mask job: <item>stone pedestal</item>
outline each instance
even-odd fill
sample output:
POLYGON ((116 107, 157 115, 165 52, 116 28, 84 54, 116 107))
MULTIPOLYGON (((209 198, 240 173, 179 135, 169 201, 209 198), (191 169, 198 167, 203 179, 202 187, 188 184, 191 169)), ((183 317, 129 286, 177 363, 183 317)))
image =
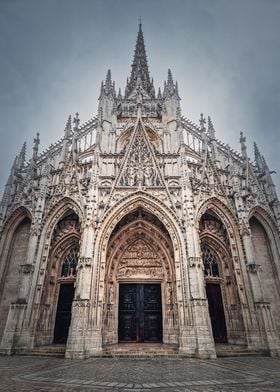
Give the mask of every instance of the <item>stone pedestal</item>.
POLYGON ((264 343, 264 350, 268 350, 270 355, 273 357, 280 357, 280 344, 278 335, 276 333, 273 321, 269 302, 262 301, 255 303, 258 319, 260 327, 261 337, 264 343))
POLYGON ((29 338, 26 343, 23 336, 21 340, 21 331, 24 320, 25 314, 27 308, 27 304, 14 303, 10 305, 10 306, 8 315, 6 325, 1 343, 0 349, 0 353, 8 355, 12 354, 16 351, 20 351, 21 347, 23 350, 29 342, 29 338))
POLYGON ((87 327, 89 312, 89 300, 74 300, 72 306, 72 318, 67 342, 66 351, 66 355, 65 353, 66 358, 78 358, 82 359, 85 358, 85 343, 87 332, 87 327))
POLYGON ((199 358, 216 358, 216 352, 212 331, 208 307, 208 302, 206 296, 205 288, 203 263, 201 257, 189 257, 188 260, 190 283, 191 303, 190 301, 194 327, 196 334, 196 348, 195 355, 199 358))

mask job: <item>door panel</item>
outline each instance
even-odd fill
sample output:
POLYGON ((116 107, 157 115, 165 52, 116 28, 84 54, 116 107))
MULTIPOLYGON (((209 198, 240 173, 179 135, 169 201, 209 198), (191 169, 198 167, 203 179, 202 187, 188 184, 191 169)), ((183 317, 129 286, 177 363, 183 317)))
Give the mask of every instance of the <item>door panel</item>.
POLYGON ((74 296, 74 284, 61 284, 60 286, 58 302, 57 309, 55 325, 54 334, 54 338, 53 343, 58 344, 65 344, 67 341, 69 329, 71 321, 71 311, 72 303, 74 296))
POLYGON ((214 284, 208 283, 210 284, 206 284, 206 291, 208 300, 210 317, 212 326, 214 341, 218 343, 227 343, 227 335, 225 319, 223 303, 222 299, 221 290, 220 284, 214 284))
POLYGON ((161 293, 161 286, 158 284, 145 284, 144 287, 144 341, 157 341, 162 340, 162 316, 161 293))
POLYGON ((119 307, 119 340, 129 342, 154 342, 162 340, 162 317, 161 294, 161 288, 160 284, 120 284, 119 307))
POLYGON ((137 305, 136 303, 137 299, 137 289, 136 285, 130 284, 124 284, 120 286, 119 307, 119 340, 124 341, 136 341, 137 335, 136 315, 137 305))

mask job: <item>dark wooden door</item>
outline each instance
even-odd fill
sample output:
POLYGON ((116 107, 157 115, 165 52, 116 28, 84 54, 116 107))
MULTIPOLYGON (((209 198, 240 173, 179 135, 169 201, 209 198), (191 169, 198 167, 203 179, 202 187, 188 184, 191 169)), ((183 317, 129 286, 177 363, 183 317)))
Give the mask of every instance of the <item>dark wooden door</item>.
POLYGON ((53 343, 58 344, 65 344, 67 341, 70 323, 71 323, 71 311, 72 303, 74 296, 74 284, 61 284, 60 287, 56 316, 54 334, 54 338, 53 343))
POLYGON ((208 300, 210 317, 212 326, 214 341, 218 343, 227 343, 227 335, 225 319, 222 297, 220 284, 212 284, 210 283, 206 285, 206 291, 208 300))
POLYGON ((162 341, 162 316, 161 293, 161 284, 120 284, 119 305, 119 341, 134 342, 157 342, 162 341))

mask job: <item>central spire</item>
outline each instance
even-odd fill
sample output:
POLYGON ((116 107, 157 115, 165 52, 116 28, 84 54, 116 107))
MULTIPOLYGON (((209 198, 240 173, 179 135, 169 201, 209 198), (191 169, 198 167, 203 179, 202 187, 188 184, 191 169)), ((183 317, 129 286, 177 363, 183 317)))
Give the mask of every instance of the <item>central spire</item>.
POLYGON ((153 83, 150 79, 147 60, 144 38, 142 30, 142 25, 140 20, 139 27, 136 45, 135 49, 134 56, 130 78, 128 79, 125 94, 125 98, 128 98, 135 93, 137 89, 142 89, 145 97, 145 92, 149 97, 154 99, 155 95, 153 83))

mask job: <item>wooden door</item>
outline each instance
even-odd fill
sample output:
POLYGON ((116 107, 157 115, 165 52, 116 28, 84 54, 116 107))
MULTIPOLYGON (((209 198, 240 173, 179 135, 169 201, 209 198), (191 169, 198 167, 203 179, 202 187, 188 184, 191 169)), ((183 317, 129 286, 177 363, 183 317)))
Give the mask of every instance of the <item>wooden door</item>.
POLYGON ((58 302, 57 309, 55 324, 54 334, 54 338, 53 343, 56 344, 66 344, 68 336, 69 329, 71 321, 71 313, 72 303, 74 296, 74 284, 61 284, 60 286, 58 302))
POLYGON ((227 335, 225 319, 222 297, 220 284, 206 283, 206 291, 208 300, 209 310, 211 322, 214 341, 218 343, 227 343, 227 335))
POLYGON ((161 293, 161 288, 160 284, 120 284, 119 305, 119 341, 132 342, 155 342, 162 341, 162 316, 161 293))

